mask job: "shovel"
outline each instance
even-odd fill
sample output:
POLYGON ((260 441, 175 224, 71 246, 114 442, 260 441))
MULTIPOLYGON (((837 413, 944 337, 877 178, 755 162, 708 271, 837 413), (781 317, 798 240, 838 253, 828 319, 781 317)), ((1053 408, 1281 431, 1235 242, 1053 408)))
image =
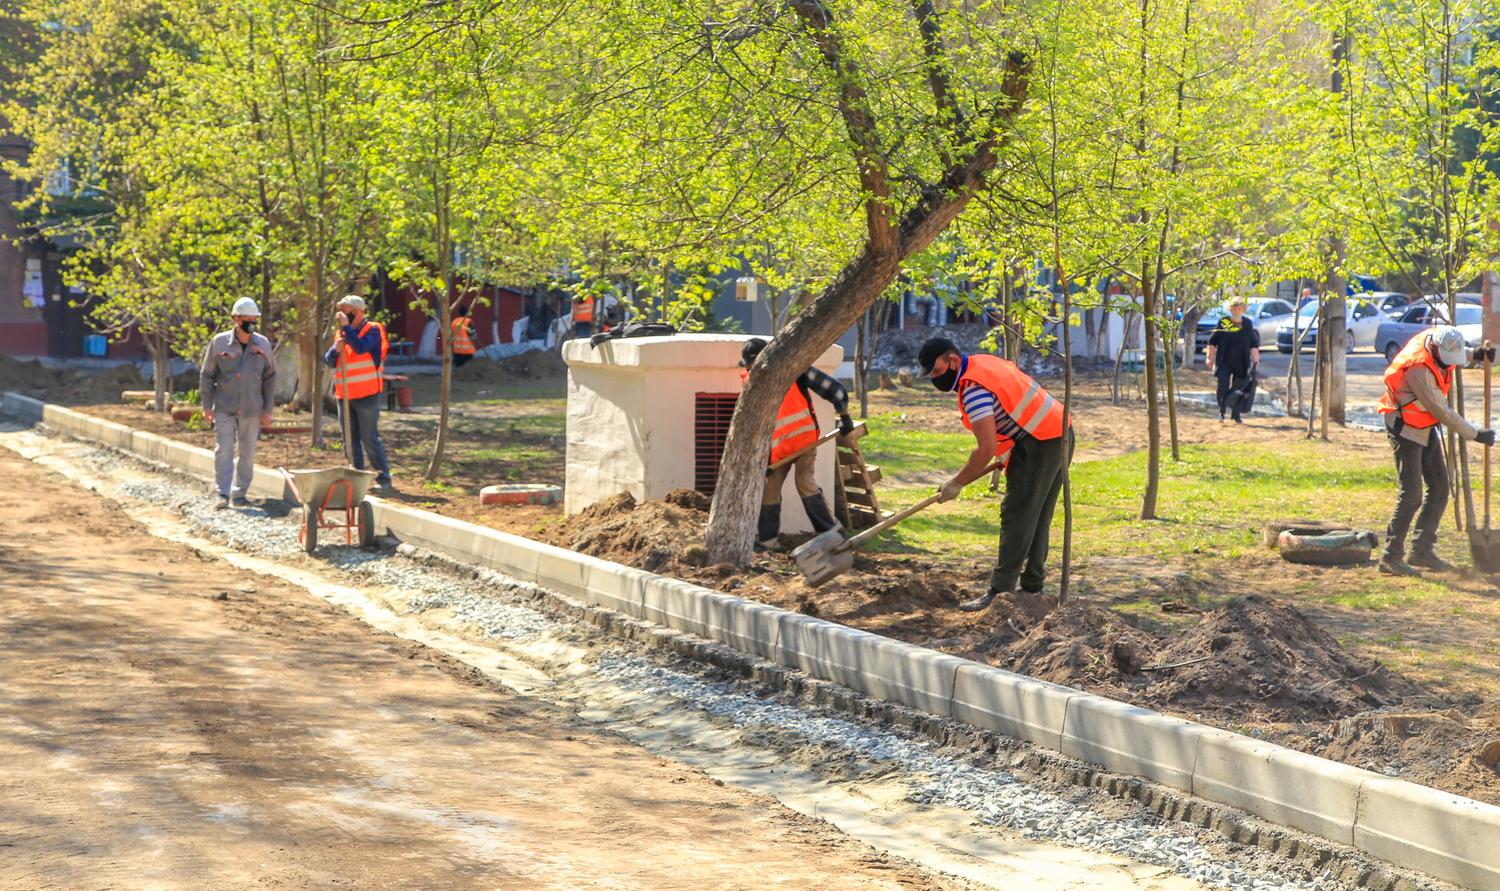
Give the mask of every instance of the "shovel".
MULTIPOLYGON (((768 472, 794 461, 806 453, 819 447, 830 440, 840 436, 839 429, 835 429, 823 435, 814 442, 783 458, 769 465, 768 472)), ((854 424, 854 430, 848 435, 847 440, 852 443, 863 437, 867 433, 865 426, 862 422, 854 424)))
MULTIPOLYGON (((940 493, 934 494, 885 519, 851 538, 845 538, 842 529, 837 528, 821 533, 792 551, 791 555, 810 585, 818 587, 853 567, 855 549, 865 541, 939 501, 940 493)), ((981 472, 980 477, 1000 467, 1000 463, 996 462, 981 472)))
MULTIPOLYGON (((1488 573, 1500 572, 1500 535, 1491 529, 1490 493, 1491 487, 1491 447, 1483 447, 1483 474, 1484 524, 1482 529, 1476 528, 1473 520, 1472 496, 1467 484, 1467 465, 1465 465, 1465 491, 1468 509, 1470 549, 1472 562, 1476 568, 1488 573)), ((1491 422, 1492 364, 1488 358, 1489 341, 1485 341, 1486 357, 1484 368, 1484 427, 1488 428, 1491 422)))

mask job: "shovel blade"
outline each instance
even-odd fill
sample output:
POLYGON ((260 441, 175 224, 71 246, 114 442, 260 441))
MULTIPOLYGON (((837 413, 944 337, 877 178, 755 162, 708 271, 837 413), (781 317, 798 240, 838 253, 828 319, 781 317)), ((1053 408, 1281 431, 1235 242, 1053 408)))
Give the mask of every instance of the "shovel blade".
POLYGON ((1500 573, 1500 530, 1472 529, 1469 532, 1471 559, 1476 568, 1487 573, 1500 573))
POLYGON ((848 546, 842 530, 836 528, 820 534, 793 550, 792 556, 809 584, 816 587, 826 583, 852 567, 854 558, 853 551, 848 546))

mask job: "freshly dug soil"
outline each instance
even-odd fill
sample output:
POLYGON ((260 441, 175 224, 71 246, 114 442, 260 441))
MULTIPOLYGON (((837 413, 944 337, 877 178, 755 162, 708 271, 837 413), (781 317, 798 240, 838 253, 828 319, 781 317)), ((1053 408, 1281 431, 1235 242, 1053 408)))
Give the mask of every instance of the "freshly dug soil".
MULTIPOLYGON (((956 604, 978 592, 974 570, 936 568, 923 559, 859 553, 853 569, 821 588, 808 587, 787 554, 762 554, 747 568, 707 564, 703 540, 709 502, 701 493, 679 489, 662 500, 640 503, 621 493, 549 528, 551 542, 606 559, 697 582, 716 589, 916 643, 1050 681, 1261 736, 1298 749, 1500 804, 1500 707, 1475 715, 1477 703, 1454 703, 1374 662, 1355 657, 1299 609, 1256 593, 1203 612, 1192 625, 1172 635, 1141 627, 1136 618, 1078 600, 1037 616, 1033 604, 1002 600, 983 613, 962 613, 956 604)), ((1190 615, 1199 611, 1188 606, 1174 611, 1190 615)))

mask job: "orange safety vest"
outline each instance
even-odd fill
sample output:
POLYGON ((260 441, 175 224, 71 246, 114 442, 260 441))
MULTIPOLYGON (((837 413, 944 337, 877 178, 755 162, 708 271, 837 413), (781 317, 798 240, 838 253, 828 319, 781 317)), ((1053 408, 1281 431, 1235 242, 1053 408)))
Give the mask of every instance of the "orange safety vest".
MULTIPOLYGON (((1035 380, 1023 372, 1013 362, 986 354, 975 354, 967 357, 966 367, 957 384, 959 406, 964 427, 972 431, 972 424, 965 409, 962 395, 965 383, 974 383, 994 393, 1001 407, 1012 420, 1033 437, 1043 440, 1054 439, 1063 435, 1065 422, 1062 404, 1035 380)), ((1004 462, 1015 443, 1008 437, 997 433, 997 456, 1004 462)))
MULTIPOLYGON (((366 353, 357 353, 346 343, 341 346, 341 361, 334 374, 334 390, 336 398, 356 399, 379 394, 383 391, 383 378, 373 357, 366 353)), ((371 326, 380 333, 380 365, 383 366, 388 350, 388 340, 384 327, 378 323, 366 320, 365 324, 356 334, 362 338, 371 326)))
POLYGON ((587 322, 592 322, 594 318, 595 308, 595 302, 592 298, 580 301, 575 301, 573 306, 572 317, 574 323, 587 322))
POLYGON ((1445 369, 1440 366, 1428 347, 1429 333, 1422 332, 1412 336, 1384 373, 1386 390, 1379 400, 1377 411, 1382 414, 1399 412, 1402 420, 1408 426, 1421 429, 1431 428, 1439 424, 1439 419, 1424 409, 1416 399, 1402 405, 1398 401, 1398 394, 1407 376, 1413 369, 1424 366, 1430 369, 1442 393, 1447 396, 1451 386, 1453 371, 1451 367, 1445 369))
POLYGON ((467 318, 457 318, 452 320, 451 326, 452 330, 452 353, 462 355, 472 355, 476 353, 476 347, 470 332, 467 318))
MULTIPOLYGON (((794 382, 785 395, 779 408, 772 436, 769 463, 774 463, 799 451, 817 442, 818 429, 815 415, 809 400, 800 387, 794 382)), ((740 372, 742 383, 748 379, 748 369, 740 372)))

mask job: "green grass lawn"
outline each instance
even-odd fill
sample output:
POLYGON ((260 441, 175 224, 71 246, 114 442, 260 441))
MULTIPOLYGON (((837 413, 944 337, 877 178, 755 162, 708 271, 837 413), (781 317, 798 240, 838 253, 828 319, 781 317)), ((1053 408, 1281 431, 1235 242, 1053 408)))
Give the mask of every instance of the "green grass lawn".
MULTIPOLYGON (((1273 560, 1280 594, 1299 594, 1339 606, 1378 610, 1407 606, 1443 596, 1448 588, 1440 582, 1391 579, 1368 570, 1345 570, 1334 585, 1318 572, 1303 573, 1276 560, 1261 542, 1261 526, 1266 520, 1303 516, 1347 523, 1382 532, 1394 500, 1394 469, 1379 450, 1350 451, 1335 444, 1297 439, 1285 442, 1182 446, 1182 461, 1174 463, 1164 448, 1156 521, 1138 520, 1146 470, 1145 451, 1073 464, 1074 559, 1086 575, 1089 561, 1116 558, 1157 558, 1170 570, 1187 575, 1193 587, 1211 590, 1222 568, 1239 562, 1273 560)), ((862 444, 866 459, 882 467, 881 507, 893 511, 921 500, 965 461, 974 441, 968 432, 933 432, 903 421, 898 413, 869 418, 870 435, 862 444)), ((987 477, 968 486, 959 500, 927 509, 871 543, 870 550, 896 554, 928 554, 957 561, 992 561, 998 533, 999 493, 989 494, 987 477)), ((1156 599, 1135 599, 1127 587, 1115 605, 1122 610, 1155 610, 1156 599)), ((1449 526, 1443 537, 1448 550, 1467 547, 1449 526)), ((1053 529, 1054 567, 1061 541, 1061 505, 1053 529)))

